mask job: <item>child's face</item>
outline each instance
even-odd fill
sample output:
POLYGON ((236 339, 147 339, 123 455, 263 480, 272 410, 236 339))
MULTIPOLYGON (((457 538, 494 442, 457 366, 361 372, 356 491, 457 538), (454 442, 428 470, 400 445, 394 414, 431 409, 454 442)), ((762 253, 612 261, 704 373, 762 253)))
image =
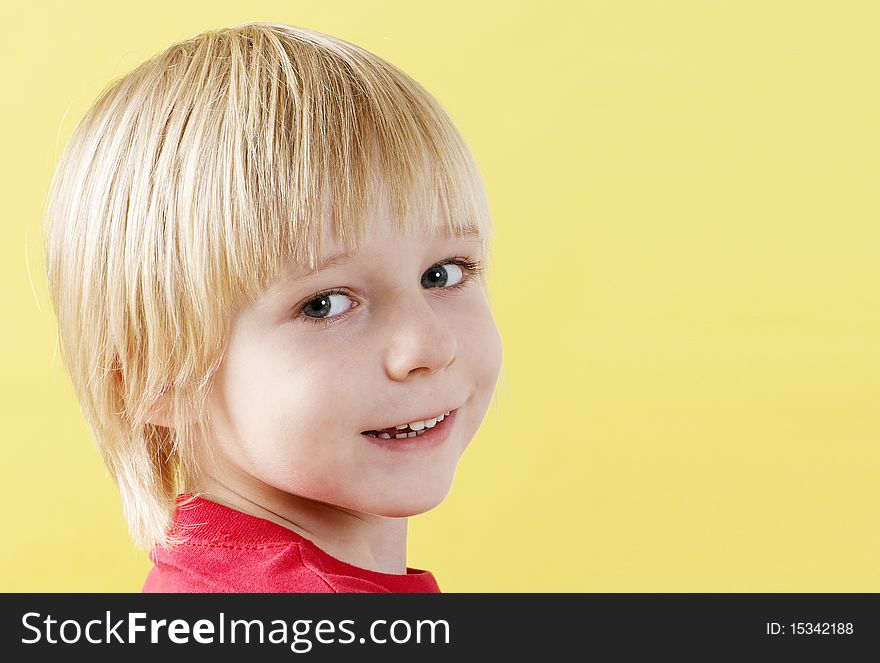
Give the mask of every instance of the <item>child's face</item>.
MULTIPOLYGON (((425 512, 443 501, 450 487, 458 460, 479 427, 489 405, 500 372, 502 356, 501 342, 479 277, 451 263, 457 257, 481 262, 479 238, 430 238, 421 228, 402 238, 393 236, 387 213, 373 218, 361 253, 312 274, 294 267, 233 320, 230 341, 209 402, 213 442, 220 470, 212 478, 236 492, 252 498, 280 491, 370 514, 399 517, 425 512), (431 438, 370 438, 364 432, 429 418, 454 410, 432 433, 436 442, 425 444, 431 438), (316 298, 316 294, 336 289, 343 293, 316 298), (445 265, 438 279, 436 265, 445 265)), ((344 247, 328 238, 328 254, 335 254, 344 247)))

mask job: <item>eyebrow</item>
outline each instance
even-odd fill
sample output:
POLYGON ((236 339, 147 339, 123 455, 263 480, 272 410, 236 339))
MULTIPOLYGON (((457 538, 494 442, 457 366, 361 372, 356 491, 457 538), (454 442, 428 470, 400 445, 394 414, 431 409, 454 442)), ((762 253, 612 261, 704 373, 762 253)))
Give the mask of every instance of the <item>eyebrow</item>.
POLYGON ((357 254, 353 251, 343 251, 326 257, 316 265, 315 270, 307 272, 309 275, 328 268, 348 260, 357 254))
MULTIPOLYGON (((340 263, 348 260, 358 253, 355 251, 342 251, 328 256, 317 264, 314 271, 307 272, 306 275, 312 275, 319 271, 327 269, 340 263)), ((480 237, 480 233, 474 230, 469 231, 445 239, 457 240, 458 239, 475 239, 480 237)))

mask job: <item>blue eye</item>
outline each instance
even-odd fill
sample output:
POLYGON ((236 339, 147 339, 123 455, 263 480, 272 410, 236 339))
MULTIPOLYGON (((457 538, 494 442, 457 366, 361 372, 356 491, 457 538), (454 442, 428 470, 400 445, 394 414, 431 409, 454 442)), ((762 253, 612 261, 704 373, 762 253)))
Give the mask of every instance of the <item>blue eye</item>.
MULTIPOLYGON (((481 263, 462 258, 454 258, 442 263, 438 263, 424 272, 421 278, 422 287, 428 289, 455 290, 466 286, 482 269, 481 263)), ((318 324, 323 323, 330 324, 343 317, 347 311, 358 305, 346 291, 334 289, 322 293, 318 293, 301 308, 301 316, 304 321, 318 324)))
POLYGON ((353 306, 352 300, 344 293, 340 291, 332 291, 317 296, 316 298, 308 302, 302 309, 303 314, 311 318, 320 319, 325 319, 335 317, 343 313, 353 306), (345 306, 345 300, 348 300, 349 304, 345 306))
POLYGON ((424 288, 451 287, 460 283, 464 275, 464 273, 460 265, 456 263, 446 263, 439 265, 433 266, 422 275, 421 284, 424 288))

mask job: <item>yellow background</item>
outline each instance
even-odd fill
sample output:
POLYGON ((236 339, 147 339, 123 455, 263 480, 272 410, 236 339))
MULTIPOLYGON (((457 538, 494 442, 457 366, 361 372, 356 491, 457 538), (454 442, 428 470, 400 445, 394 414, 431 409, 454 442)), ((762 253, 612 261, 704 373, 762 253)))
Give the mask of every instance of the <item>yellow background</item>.
POLYGON ((496 225, 490 292, 504 344, 505 366, 494 405, 465 456, 447 500, 435 510, 411 519, 408 564, 433 570, 443 591, 558 592, 879 591, 880 395, 880 70, 879 11, 875 2, 739 1, 538 2, 154 1, 4 3, 2 11, 2 177, 5 206, 0 245, 3 435, 0 591, 139 591, 150 563, 129 541, 116 488, 105 472, 54 346, 56 329, 43 274, 40 215, 52 169, 74 123, 106 84, 172 43, 206 30, 254 20, 283 22, 334 34, 373 51, 401 67, 433 92, 456 120, 484 175, 496 225))

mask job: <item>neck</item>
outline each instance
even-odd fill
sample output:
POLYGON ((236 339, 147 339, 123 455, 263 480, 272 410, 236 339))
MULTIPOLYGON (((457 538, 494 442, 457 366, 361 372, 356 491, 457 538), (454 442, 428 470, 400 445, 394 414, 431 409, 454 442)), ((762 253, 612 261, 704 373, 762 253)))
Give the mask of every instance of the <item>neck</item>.
POLYGON ((205 498, 245 513, 274 522, 303 536, 329 555, 348 564, 380 573, 406 574, 406 555, 407 517, 392 518, 363 513, 284 492, 268 486, 251 487, 210 477, 202 477, 193 490, 205 498))

